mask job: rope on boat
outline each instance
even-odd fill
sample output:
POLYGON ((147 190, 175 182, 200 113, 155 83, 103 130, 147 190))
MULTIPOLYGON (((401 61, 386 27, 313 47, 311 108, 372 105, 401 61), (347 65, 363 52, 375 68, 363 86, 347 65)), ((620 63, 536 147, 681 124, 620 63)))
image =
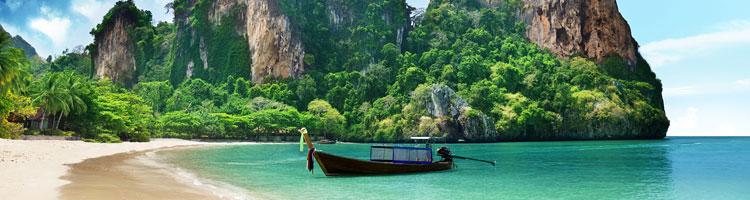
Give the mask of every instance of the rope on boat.
POLYGON ((312 173, 313 173, 314 165, 313 158, 314 160, 313 154, 314 156, 315 148, 310 148, 307 155, 307 169, 312 173))

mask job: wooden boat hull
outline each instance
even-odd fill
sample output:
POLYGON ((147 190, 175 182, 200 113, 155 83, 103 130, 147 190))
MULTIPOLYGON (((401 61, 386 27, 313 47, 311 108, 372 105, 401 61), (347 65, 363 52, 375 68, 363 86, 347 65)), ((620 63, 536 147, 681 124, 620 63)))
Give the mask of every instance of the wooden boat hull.
POLYGON ((437 171, 447 170, 452 168, 452 162, 436 162, 429 164, 403 164, 387 162, 378 162, 354 159, 330 154, 323 152, 315 151, 314 154, 318 164, 326 176, 364 175, 379 175, 396 174, 413 173, 437 171))

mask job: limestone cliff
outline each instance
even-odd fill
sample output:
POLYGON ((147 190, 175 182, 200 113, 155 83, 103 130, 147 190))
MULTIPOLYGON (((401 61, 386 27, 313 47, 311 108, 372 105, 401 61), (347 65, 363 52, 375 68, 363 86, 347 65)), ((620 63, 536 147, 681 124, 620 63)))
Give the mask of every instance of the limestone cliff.
MULTIPOLYGON (((545 48, 562 57, 569 57, 575 55, 581 55, 601 61, 609 56, 615 55, 625 59, 632 68, 637 63, 637 42, 632 38, 630 27, 619 11, 615 0, 522 0, 519 17, 526 25, 526 35, 529 40, 545 48)), ((481 6, 490 7, 495 7, 508 1, 502 0, 477 0, 481 6)))
POLYGON ((249 46, 252 53, 252 80, 255 82, 262 82, 267 77, 281 78, 298 77, 304 70, 303 65, 304 51, 302 43, 297 35, 293 30, 289 18, 281 12, 275 0, 249 0, 246 15, 246 31, 249 46))
POLYGON ((337 0, 312 0, 308 1, 292 0, 177 0, 174 4, 175 11, 176 39, 177 43, 172 72, 172 82, 178 84, 187 77, 201 78, 213 82, 219 82, 229 74, 246 77, 257 83, 263 83, 270 79, 296 78, 309 68, 334 63, 341 66, 363 68, 375 61, 370 58, 348 62, 353 55, 377 56, 385 43, 403 44, 408 34, 409 22, 402 19, 408 18, 408 12, 404 11, 406 4, 402 1, 387 1, 381 2, 337 0), (353 40, 355 46, 341 46, 337 42, 353 40), (367 7, 370 3, 379 4, 381 7, 367 7), (244 42, 245 46, 237 46, 238 42, 244 42))
POLYGON ((299 33, 295 31, 289 19, 280 9, 277 0, 222 0, 210 1, 177 1, 176 4, 186 9, 175 11, 175 21, 178 29, 177 40, 182 42, 178 48, 176 67, 173 72, 173 81, 179 82, 182 78, 195 76, 213 81, 220 81, 217 76, 205 73, 228 72, 238 72, 231 75, 238 76, 244 76, 248 73, 253 82, 261 83, 270 78, 295 78, 304 71, 303 59, 305 53, 302 43, 299 38, 299 33), (246 45, 230 47, 224 43, 244 42, 246 45), (247 62, 236 62, 236 60, 244 60, 247 62), (179 60, 188 60, 183 62, 179 60))
POLYGON ((92 58, 95 71, 94 74, 97 78, 109 78, 114 82, 126 85, 133 84, 137 67, 134 53, 134 42, 129 34, 127 30, 132 29, 135 24, 127 18, 120 15, 115 15, 111 23, 107 24, 107 28, 95 36, 95 51, 92 51, 92 58))
POLYGON ((90 53, 94 70, 93 75, 98 78, 107 78, 118 84, 128 87, 136 83, 139 75, 147 60, 151 47, 146 47, 154 43, 148 39, 152 37, 154 27, 151 25, 152 17, 150 11, 138 9, 132 0, 126 1, 118 1, 113 8, 111 8, 103 18, 102 22, 92 29, 90 33, 94 36, 94 42, 86 48, 90 53))
POLYGON ((526 35, 531 41, 559 55, 567 57, 580 53, 588 57, 601 61, 608 56, 615 55, 622 57, 632 66, 637 62, 637 45, 631 34, 630 27, 620 13, 615 0, 524 0, 522 19, 527 24, 526 35))
MULTIPOLYGON (((231 13, 231 9, 238 6, 245 7, 239 11, 238 18, 234 19, 239 21, 237 28, 238 33, 246 37, 252 62, 250 68, 252 81, 257 83, 261 83, 268 78, 292 78, 296 77, 304 71, 303 61, 304 55, 304 49, 298 35, 299 33, 295 32, 289 18, 280 9, 277 1, 271 0, 219 0, 212 3, 212 8, 209 12, 209 20, 217 24, 221 24, 221 18, 231 13)), ((203 60, 208 59, 204 56, 203 60)))

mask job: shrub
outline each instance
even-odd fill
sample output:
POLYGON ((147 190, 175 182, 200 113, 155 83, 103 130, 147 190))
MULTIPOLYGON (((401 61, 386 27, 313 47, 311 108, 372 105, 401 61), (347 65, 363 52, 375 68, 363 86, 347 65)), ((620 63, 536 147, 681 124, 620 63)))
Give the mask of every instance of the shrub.
POLYGON ((0 123, 0 138, 11 139, 19 139, 25 130, 21 124, 8 122, 3 119, 0 123))
POLYGON ((130 137, 129 141, 132 142, 148 142, 150 141, 150 137, 148 133, 146 132, 135 132, 131 134, 130 133, 130 137))
POLYGON ((120 143, 122 142, 118 136, 111 134, 98 134, 94 141, 102 143, 120 143))

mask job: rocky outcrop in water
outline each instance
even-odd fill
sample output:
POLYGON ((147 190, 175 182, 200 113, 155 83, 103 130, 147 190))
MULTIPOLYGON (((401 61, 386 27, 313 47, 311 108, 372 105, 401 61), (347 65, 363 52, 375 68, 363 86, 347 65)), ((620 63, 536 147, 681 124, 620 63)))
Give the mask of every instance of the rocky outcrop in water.
POLYGON ((451 141, 455 141, 462 139, 471 142, 484 142, 495 141, 499 139, 494 125, 494 121, 480 111, 471 108, 468 103, 456 94, 453 89, 444 85, 437 84, 429 86, 421 86, 414 91, 412 98, 411 105, 418 110, 423 110, 426 116, 421 116, 418 127, 437 127, 434 132, 446 137, 451 141))

